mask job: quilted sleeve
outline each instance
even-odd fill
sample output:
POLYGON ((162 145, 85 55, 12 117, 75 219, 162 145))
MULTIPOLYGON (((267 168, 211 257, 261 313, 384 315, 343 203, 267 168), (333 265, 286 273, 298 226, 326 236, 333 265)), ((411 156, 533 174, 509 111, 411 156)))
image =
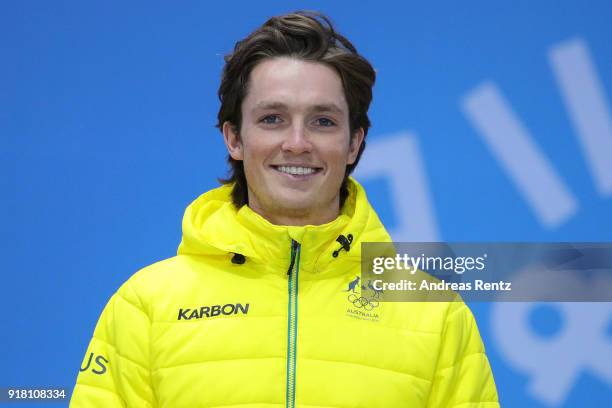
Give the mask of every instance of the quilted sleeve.
POLYGON ((440 350, 434 378, 428 402, 428 408, 449 408, 453 407, 462 408, 499 408, 497 392, 492 373, 474 317, 468 307, 461 300, 450 304, 442 334, 440 350))
POLYGON ((69 406, 74 408, 87 407, 155 407, 156 403, 151 384, 151 376, 149 366, 149 339, 150 321, 142 306, 138 296, 128 280, 111 298, 100 316, 80 369, 69 406))

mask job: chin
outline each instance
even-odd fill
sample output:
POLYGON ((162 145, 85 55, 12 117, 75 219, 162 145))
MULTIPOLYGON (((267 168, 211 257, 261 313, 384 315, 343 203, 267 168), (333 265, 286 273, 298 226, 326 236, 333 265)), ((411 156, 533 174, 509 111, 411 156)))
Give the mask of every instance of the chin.
POLYGON ((279 206, 294 208, 302 207, 307 208, 316 203, 317 193, 315 187, 307 190, 303 190, 287 188, 288 189, 280 189, 269 195, 279 206))

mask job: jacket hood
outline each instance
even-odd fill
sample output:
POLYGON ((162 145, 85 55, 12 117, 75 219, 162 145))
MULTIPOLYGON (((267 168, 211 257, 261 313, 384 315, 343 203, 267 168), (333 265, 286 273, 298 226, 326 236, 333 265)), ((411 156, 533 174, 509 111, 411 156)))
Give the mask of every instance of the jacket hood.
POLYGON ((336 259, 343 259, 359 262, 362 242, 389 242, 390 238, 374 210, 368 202, 364 189, 357 181, 349 177, 349 194, 339 216, 331 222, 320 225, 292 226, 274 225, 255 212, 247 204, 237 211, 231 201, 231 185, 225 185, 204 193, 189 205, 185 212, 182 224, 182 240, 178 249, 178 255, 199 255, 228 256, 228 261, 236 254, 244 255, 246 262, 256 262, 269 263, 277 260, 285 264, 290 258, 291 240, 301 243, 301 263, 305 269, 315 272, 322 272, 328 264, 336 259), (350 241, 348 247, 341 244, 350 241))

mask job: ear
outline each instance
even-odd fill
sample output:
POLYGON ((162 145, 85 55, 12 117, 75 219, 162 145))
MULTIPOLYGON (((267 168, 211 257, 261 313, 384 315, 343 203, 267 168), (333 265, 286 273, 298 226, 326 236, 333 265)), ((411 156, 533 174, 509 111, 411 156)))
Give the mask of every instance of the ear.
POLYGON ((361 145, 364 139, 364 132, 363 128, 360 128, 354 132, 350 139, 349 152, 348 160, 347 164, 351 165, 356 161, 361 145))
POLYGON ((224 139, 225 144, 229 154, 233 159, 238 160, 244 160, 243 147, 239 135, 235 126, 231 122, 225 121, 222 128, 224 139))

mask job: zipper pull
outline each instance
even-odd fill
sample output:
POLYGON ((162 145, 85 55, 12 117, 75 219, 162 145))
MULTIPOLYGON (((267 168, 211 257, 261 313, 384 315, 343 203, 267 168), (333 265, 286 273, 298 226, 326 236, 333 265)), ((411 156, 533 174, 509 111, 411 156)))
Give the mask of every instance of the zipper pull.
POLYGON ((296 241, 292 239, 291 246, 291 257, 290 264, 288 270, 287 275, 291 275, 295 262, 297 248, 298 244, 297 241, 296 241))

